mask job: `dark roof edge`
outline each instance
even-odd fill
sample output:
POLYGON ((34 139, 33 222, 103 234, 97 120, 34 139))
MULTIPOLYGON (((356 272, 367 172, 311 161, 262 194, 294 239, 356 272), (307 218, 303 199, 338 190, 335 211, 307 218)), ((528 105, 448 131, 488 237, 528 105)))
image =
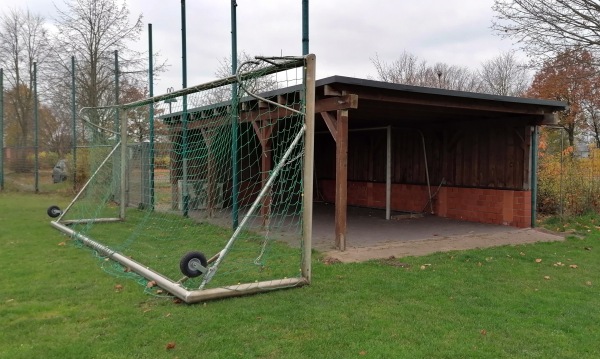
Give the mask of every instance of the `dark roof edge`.
POLYGON ((371 80, 336 75, 321 79, 316 81, 316 87, 327 85, 331 85, 337 83, 349 85, 363 86, 382 89, 418 93, 424 94, 468 98, 482 100, 506 102, 530 105, 536 105, 552 107, 558 110, 566 110, 567 104, 560 101, 529 98, 495 95, 480 93, 434 88, 408 85, 371 80))

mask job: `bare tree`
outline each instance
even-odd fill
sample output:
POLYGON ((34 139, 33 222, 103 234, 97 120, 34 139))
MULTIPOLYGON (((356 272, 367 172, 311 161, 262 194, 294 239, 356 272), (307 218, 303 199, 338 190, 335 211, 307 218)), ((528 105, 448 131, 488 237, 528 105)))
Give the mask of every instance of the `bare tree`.
POLYGON ((494 0, 493 9, 496 13, 496 19, 491 27, 502 36, 511 38, 522 44, 525 50, 530 54, 543 60, 561 53, 567 53, 575 48, 586 49, 592 53, 600 51, 600 3, 596 0, 494 0))
POLYGON ((451 65, 444 63, 437 63, 428 70, 426 79, 430 87, 436 87, 453 90, 476 92, 480 91, 480 83, 477 74, 466 67, 451 65))
POLYGON ((428 65, 425 60, 421 60, 416 56, 405 51, 403 51, 401 55, 395 60, 390 63, 381 60, 377 55, 371 60, 377 72, 377 80, 394 83, 418 86, 433 87, 455 90, 466 91, 478 91, 480 86, 477 75, 467 68, 439 62, 432 66, 428 65))
POLYGON ((33 88, 34 84, 34 62, 38 62, 40 68, 50 52, 50 44, 43 17, 33 14, 28 10, 10 10, 0 16, 0 67, 4 68, 9 86, 6 104, 7 111, 10 115, 7 119, 7 125, 14 127, 13 138, 10 139, 13 144, 20 147, 25 146, 32 137, 34 98, 33 88))
POLYGON ((422 86, 431 85, 426 83, 428 67, 426 61, 419 59, 416 55, 403 51, 398 58, 390 63, 382 61, 376 53, 375 58, 371 58, 371 61, 377 72, 377 79, 384 82, 397 83, 409 85, 422 86))
POLYGON ((504 96, 522 96, 530 85, 530 78, 526 65, 518 61, 515 56, 514 52, 505 52, 490 60, 483 62, 478 73, 481 82, 482 92, 504 96))
MULTIPOLYGON (((244 89, 248 90, 255 94, 258 94, 277 89, 280 85, 278 82, 276 75, 269 75, 246 80, 244 83, 244 87, 239 89, 238 96, 243 96, 247 95, 244 89)), ((187 98, 195 106, 201 106, 229 101, 231 100, 231 85, 224 85, 202 94, 202 98, 187 98)), ((260 69, 271 65, 267 62, 263 61, 258 61, 252 56, 242 51, 238 56, 237 62, 238 66, 245 65, 239 70, 243 73, 260 69)), ((222 58, 219 62, 219 66, 214 74, 217 79, 223 79, 232 76, 232 65, 231 56, 222 58)), ((287 84, 282 85, 287 87, 287 84)))
MULTIPOLYGON (((116 102, 114 91, 114 50, 119 51, 119 61, 120 75, 127 74, 131 82, 135 82, 135 77, 142 78, 146 76, 146 71, 143 67, 145 61, 141 53, 132 50, 129 46, 131 42, 139 40, 142 29, 142 16, 139 15, 130 23, 130 13, 126 3, 113 0, 65 0, 64 4, 65 8, 58 8, 57 27, 59 31, 57 35, 57 58, 63 69, 63 74, 70 72, 70 58, 73 54, 77 59, 77 76, 78 102, 80 107, 94 107, 110 105, 116 102)), ((111 127, 110 123, 113 119, 110 113, 106 112, 89 113, 89 120, 95 125, 103 127, 111 127)))

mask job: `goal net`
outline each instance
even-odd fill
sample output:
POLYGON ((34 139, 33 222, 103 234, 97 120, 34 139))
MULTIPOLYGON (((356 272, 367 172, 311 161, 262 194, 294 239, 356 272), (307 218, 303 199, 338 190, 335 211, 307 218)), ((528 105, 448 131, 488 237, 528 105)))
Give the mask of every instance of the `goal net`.
POLYGON ((105 271, 118 276, 135 276, 153 294, 170 293, 188 303, 309 284, 310 280, 312 193, 312 166, 314 106, 314 54, 303 57, 258 58, 241 64, 236 75, 208 83, 135 102, 113 107, 87 108, 81 111, 85 144, 77 150, 77 172, 82 187, 68 207, 62 210, 54 206, 48 210, 53 226, 71 237, 74 243, 93 250, 105 271))

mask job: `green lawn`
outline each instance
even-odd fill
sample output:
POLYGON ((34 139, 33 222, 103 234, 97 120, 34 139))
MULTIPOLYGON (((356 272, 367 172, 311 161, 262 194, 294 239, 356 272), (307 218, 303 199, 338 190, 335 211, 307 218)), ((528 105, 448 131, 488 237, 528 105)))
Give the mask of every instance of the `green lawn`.
POLYGON ((312 286, 192 305, 176 303, 170 298, 153 296, 134 280, 107 274, 90 251, 63 244, 65 237, 49 225, 45 210, 51 203, 66 207, 70 199, 44 195, 0 193, 0 358, 436 358, 600 358, 600 217, 584 217, 581 224, 552 222, 553 228, 573 230, 578 235, 561 242, 446 253, 355 264, 324 264, 315 256, 312 286))

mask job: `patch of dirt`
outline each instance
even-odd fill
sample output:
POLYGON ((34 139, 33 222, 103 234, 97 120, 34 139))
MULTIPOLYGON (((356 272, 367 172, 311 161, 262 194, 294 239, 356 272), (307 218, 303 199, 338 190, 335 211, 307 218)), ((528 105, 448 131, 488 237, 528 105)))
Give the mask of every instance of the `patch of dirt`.
POLYGON ((389 242, 384 244, 367 247, 351 247, 344 251, 333 250, 326 252, 326 260, 335 263, 334 259, 343 262, 359 262, 374 259, 381 259, 383 263, 388 264, 396 262, 396 258, 400 258, 408 256, 422 256, 437 252, 483 248, 507 245, 516 245, 530 243, 560 241, 564 240, 564 236, 543 230, 528 228, 515 231, 494 233, 475 234, 447 237, 440 237, 418 240, 389 242))

